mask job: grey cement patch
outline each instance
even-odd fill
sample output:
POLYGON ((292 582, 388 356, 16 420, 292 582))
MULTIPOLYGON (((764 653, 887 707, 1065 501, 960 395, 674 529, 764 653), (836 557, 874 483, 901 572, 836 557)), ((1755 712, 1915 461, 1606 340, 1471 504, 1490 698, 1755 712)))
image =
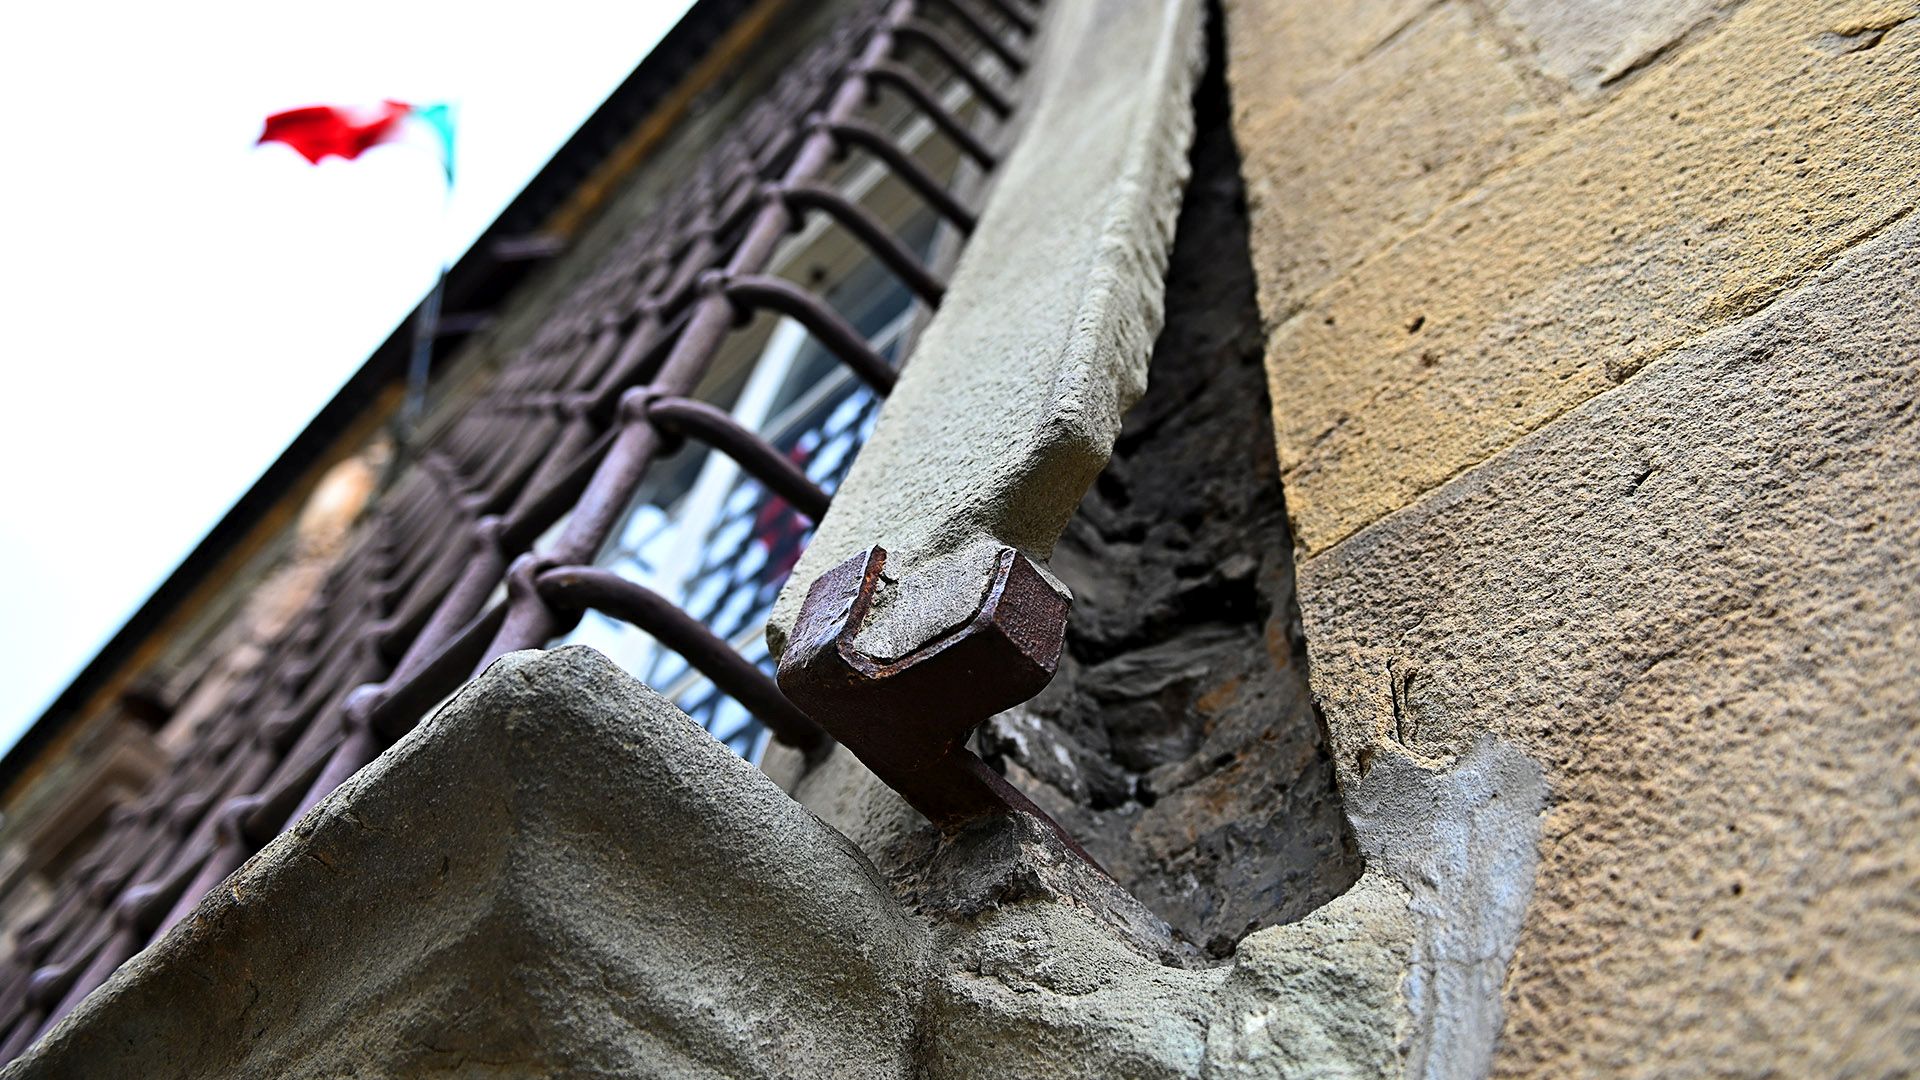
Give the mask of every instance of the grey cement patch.
POLYGON ((1390 878, 1404 894, 1417 932, 1405 989, 1411 1027, 1406 1076, 1437 1079, 1486 1076, 1502 1021, 1502 987, 1532 891, 1542 813, 1548 796, 1540 767, 1512 747, 1485 737, 1449 767, 1438 767, 1391 747, 1378 750, 1367 773, 1347 788, 1348 811, 1370 868, 1362 890, 1378 890, 1380 878, 1390 878))

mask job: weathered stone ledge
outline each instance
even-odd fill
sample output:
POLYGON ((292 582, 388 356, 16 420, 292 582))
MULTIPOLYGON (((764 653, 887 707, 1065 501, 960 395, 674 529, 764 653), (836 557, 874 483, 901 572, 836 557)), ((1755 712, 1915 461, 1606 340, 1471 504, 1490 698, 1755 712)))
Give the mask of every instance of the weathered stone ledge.
POLYGON ((912 899, 904 903, 860 851, 675 709, 588 648, 508 655, 239 870, 164 939, 132 960, 4 1075, 10 1078, 419 1077, 427 1076, 1024 1078, 1374 1076, 1397 1073, 1410 1036, 1402 984, 1419 951, 1405 890, 1375 878, 1294 925, 1254 933, 1227 966, 1189 968, 1154 918, 1106 879, 1070 859, 1041 827, 992 830, 929 847, 903 877, 912 899))

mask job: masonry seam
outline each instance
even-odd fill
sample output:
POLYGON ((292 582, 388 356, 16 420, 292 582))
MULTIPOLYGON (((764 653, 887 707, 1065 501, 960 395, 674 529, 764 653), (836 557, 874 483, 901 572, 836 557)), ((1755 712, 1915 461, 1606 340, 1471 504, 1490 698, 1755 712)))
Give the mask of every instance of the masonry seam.
MULTIPOLYGON (((1915 208, 1911 203, 1869 231, 1840 246, 1818 264, 1770 295, 1765 303, 1680 340, 1650 358, 1612 386, 1574 402, 1524 430, 1498 448, 1440 480, 1418 488, 1403 505, 1348 529, 1333 539, 1312 548, 1296 546, 1301 566, 1330 554, 1353 538, 1421 506, 1434 492, 1508 454, 1520 444, 1572 412, 1624 389, 1646 372, 1665 363, 1710 336, 1725 332, 1765 315, 1768 311, 1798 294, 1860 246, 1872 242, 1911 216, 1915 208)), ((1282 487, 1301 472, 1300 467, 1284 470, 1282 487)))

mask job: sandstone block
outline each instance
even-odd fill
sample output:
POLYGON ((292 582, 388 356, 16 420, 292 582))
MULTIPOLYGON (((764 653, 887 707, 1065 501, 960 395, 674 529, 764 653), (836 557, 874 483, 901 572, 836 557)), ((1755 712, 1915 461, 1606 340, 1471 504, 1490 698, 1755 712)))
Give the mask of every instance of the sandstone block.
POLYGON ((1704 332, 1750 314, 1912 210, 1920 196, 1920 141, 1912 137, 1920 102, 1920 23, 1898 21, 1920 11, 1911 0, 1756 0, 1743 6, 1714 35, 1644 74, 1596 113, 1557 127, 1425 224, 1329 288, 1271 334, 1268 357, 1278 440, 1298 542, 1306 553, 1322 551, 1704 332), (1842 52, 1822 45, 1829 35, 1882 25, 1874 47, 1842 52))
MULTIPOLYGON (((1343 781, 1356 808, 1386 760, 1457 761, 1487 737, 1507 741, 1540 764, 1549 793, 1537 876, 1505 989, 1507 1018, 1496 1076, 1883 1076, 1903 1073, 1920 1047, 1920 902, 1920 791, 1912 726, 1920 711, 1920 401, 1920 228, 1911 219, 1886 229, 1762 311, 1678 350, 1413 504, 1303 564, 1299 583, 1316 691, 1326 712, 1343 781)), ((1356 819, 1364 843, 1379 831, 1356 819)))
POLYGON ((1451 199, 1470 187, 1547 126, 1556 115, 1504 57, 1500 43, 1457 4, 1424 11, 1330 82, 1294 97, 1287 76, 1310 50, 1291 35, 1260 38, 1252 28, 1266 21, 1301 29, 1329 5, 1264 5, 1265 19, 1234 23, 1236 122, 1254 225, 1253 248, 1263 316, 1271 326, 1295 311, 1332 280, 1405 234, 1451 199))
POLYGON ((1356 0, 1341 4, 1288 4, 1254 0, 1226 0, 1224 7, 1228 36, 1229 64, 1237 90, 1243 78, 1253 90, 1246 97, 1263 101, 1281 101, 1302 95, 1343 75, 1348 69, 1400 33, 1424 11, 1433 6, 1431 0, 1356 0))
POLYGON ((857 851, 673 707, 587 648, 509 655, 228 879, 167 937, 129 962, 32 1051, 6 1069, 6 1077, 399 1077, 457 1075, 613 1077, 907 1076, 926 928, 899 908, 889 887, 857 851))

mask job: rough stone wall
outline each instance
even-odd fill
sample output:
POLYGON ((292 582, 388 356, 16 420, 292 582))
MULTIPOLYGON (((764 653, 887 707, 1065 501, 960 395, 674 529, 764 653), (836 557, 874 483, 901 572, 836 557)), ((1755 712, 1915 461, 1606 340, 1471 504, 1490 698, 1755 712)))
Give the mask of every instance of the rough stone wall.
MULTIPOLYGON (((1510 896, 1526 904, 1496 981, 1494 1075, 1902 1076, 1920 1052, 1920 769, 1913 732, 1920 709, 1920 227, 1920 6, 1909 0, 1359 0, 1338 4, 1226 0, 1231 92, 1247 185, 1278 455, 1294 532, 1306 645, 1342 788, 1357 800, 1413 770, 1440 775, 1490 747, 1531 760, 1546 785, 1536 864, 1510 896)), ((1397 820, 1352 805, 1371 873, 1397 820)))
POLYGON ((1190 942, 1221 958, 1251 929, 1295 920, 1347 889, 1359 874, 1359 858, 1341 811, 1320 721, 1307 692, 1289 538, 1272 445, 1242 182, 1230 126, 1216 18, 1213 55, 1197 97, 1192 167, 1167 274, 1166 323, 1154 347, 1147 393, 1128 415, 1112 458, 1055 549, 1050 566, 1074 590, 1075 604, 1060 673, 1038 700, 993 720, 982 738, 987 755, 1060 819, 1117 878, 1190 942))

